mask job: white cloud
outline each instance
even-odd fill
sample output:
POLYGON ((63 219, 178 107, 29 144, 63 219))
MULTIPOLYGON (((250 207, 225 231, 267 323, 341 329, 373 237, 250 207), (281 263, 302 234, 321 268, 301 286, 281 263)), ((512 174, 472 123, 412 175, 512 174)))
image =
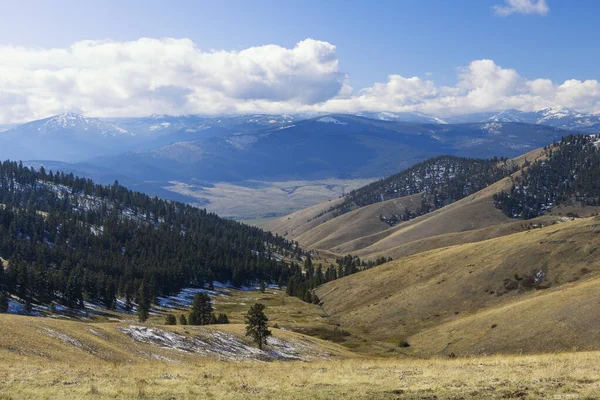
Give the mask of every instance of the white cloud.
POLYGON ((547 79, 528 80, 520 75, 513 69, 504 69, 491 60, 477 60, 471 62, 468 66, 458 69, 458 80, 455 86, 439 86, 430 80, 423 80, 417 77, 407 78, 396 74, 390 75, 386 83, 377 83, 356 95, 345 99, 335 98, 320 106, 322 111, 351 112, 364 110, 377 111, 417 111, 444 116, 475 112, 500 110, 513 108, 525 111, 532 111, 545 107, 560 105, 583 111, 600 112, 600 83, 596 80, 568 80, 562 83, 555 83, 547 79))
POLYGON ((496 15, 503 16, 508 16, 514 14, 528 14, 547 15, 549 9, 547 5, 546 0, 505 0, 505 4, 501 5, 495 5, 493 8, 496 15))
POLYGON ((68 111, 75 111, 91 116, 142 116, 154 113, 169 114, 262 113, 390 111, 419 111, 443 116, 482 111, 491 111, 514 108, 526 111, 558 105, 585 111, 600 112, 600 83, 596 80, 567 80, 562 83, 543 78, 527 79, 513 69, 503 68, 491 60, 475 60, 457 70, 457 83, 451 86, 438 85, 426 72, 423 77, 405 77, 399 74, 390 74, 387 80, 357 91, 348 85, 349 78, 341 72, 335 46, 326 42, 308 39, 289 49, 274 45, 254 47, 240 51, 202 51, 189 39, 140 39, 132 42, 90 41, 78 42, 66 49, 49 49, 0 47, 0 123, 20 122, 68 111))
POLYGON ((284 103, 309 105, 325 101, 337 95, 344 87, 345 76, 339 69, 335 46, 325 42, 308 39, 300 42, 292 49, 271 45, 249 48, 242 51, 201 51, 190 39, 154 39, 145 38, 130 42, 98 41, 80 41, 65 49, 44 49, 0 46, 0 121, 23 120, 51 115, 63 111, 77 111, 90 115, 112 116, 131 115, 143 115, 151 113, 204 113, 233 112, 263 105, 284 103))

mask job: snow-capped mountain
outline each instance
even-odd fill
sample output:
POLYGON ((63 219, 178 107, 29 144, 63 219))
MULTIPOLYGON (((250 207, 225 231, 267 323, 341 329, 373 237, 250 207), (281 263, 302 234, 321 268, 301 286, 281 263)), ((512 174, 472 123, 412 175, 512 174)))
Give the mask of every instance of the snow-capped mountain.
POLYGON ((79 135, 84 134, 106 136, 113 136, 134 135, 128 131, 113 123, 96 118, 87 117, 74 113, 64 113, 48 118, 22 125, 23 128, 33 128, 43 135, 50 135, 56 133, 64 134, 67 130, 79 135))
POLYGON ((529 123, 536 124, 537 117, 535 113, 528 113, 513 109, 502 111, 487 119, 488 122, 493 122, 504 123, 508 122, 529 123))
POLYGON ((360 116, 367 118, 380 120, 387 121, 398 121, 419 123, 440 124, 445 124, 449 123, 440 118, 419 112, 365 112, 356 113, 355 115, 360 116))
POLYGON ((77 161, 100 155, 115 154, 124 150, 136 141, 135 134, 111 122, 95 118, 86 117, 75 113, 67 113, 27 123, 0 133, 0 157, 6 158, 27 160, 42 159, 49 159, 65 161, 77 161))
POLYGON ((524 112, 517 110, 508 110, 502 111, 489 118, 487 121, 492 122, 517 122, 542 125, 546 125, 558 128, 583 132, 600 132, 600 115, 575 111, 565 107, 557 106, 555 107, 543 108, 533 112, 524 112))

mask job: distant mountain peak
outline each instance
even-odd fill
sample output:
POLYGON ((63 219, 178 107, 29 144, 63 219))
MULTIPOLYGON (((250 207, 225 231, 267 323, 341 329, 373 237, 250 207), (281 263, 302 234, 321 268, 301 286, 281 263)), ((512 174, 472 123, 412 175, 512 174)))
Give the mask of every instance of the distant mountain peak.
POLYGON ((355 115, 367 118, 385 121, 398 121, 419 123, 442 124, 447 124, 449 123, 440 118, 417 111, 411 112, 394 112, 386 111, 374 112, 364 111, 355 114, 355 115))
POLYGON ((96 118, 87 117, 73 112, 68 112, 53 116, 43 120, 34 122, 44 122, 36 129, 42 134, 48 134, 67 129, 71 130, 88 131, 105 136, 133 135, 133 134, 115 124, 96 118))

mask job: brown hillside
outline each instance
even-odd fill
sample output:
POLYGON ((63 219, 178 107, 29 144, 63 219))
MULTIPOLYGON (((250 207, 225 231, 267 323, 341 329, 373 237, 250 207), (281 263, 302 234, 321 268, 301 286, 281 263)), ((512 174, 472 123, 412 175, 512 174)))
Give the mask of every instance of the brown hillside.
MULTIPOLYGON (((330 207, 334 203, 324 203, 268 223, 264 227, 280 234, 288 233, 287 237, 298 241, 303 247, 319 250, 324 250, 338 255, 355 254, 362 258, 373 259, 383 256, 396 258, 445 246, 484 240, 522 230, 521 224, 507 217, 493 205, 493 195, 509 188, 512 183, 510 178, 506 178, 468 197, 433 212, 403 223, 390 227, 379 219, 380 215, 401 214, 405 209, 414 210, 420 206, 419 194, 390 200, 360 208, 332 219, 328 214, 315 219, 307 220, 330 207)), ((523 166, 526 161, 533 161, 543 156, 543 149, 538 149, 508 161, 518 166, 523 166)), ((553 218, 546 217, 541 223, 547 224, 557 220, 558 216, 553 218)))
POLYGON ((329 220, 331 216, 325 215, 315 218, 318 215, 331 207, 340 203, 344 200, 341 198, 317 204, 295 212, 280 218, 268 221, 260 226, 261 228, 278 234, 292 240, 296 240, 296 237, 309 230, 329 220))
POLYGON ((341 243, 346 243, 355 239, 359 239, 365 236, 379 233, 393 229, 387 223, 380 221, 380 215, 404 214, 405 210, 416 211, 420 206, 421 201, 420 194, 410 196, 386 201, 370 205, 345 214, 325 222, 296 237, 296 240, 304 246, 309 248, 324 249, 333 249, 341 243))
MULTIPOLYGON (((600 271, 600 262, 595 251, 600 245, 600 218, 587 218, 479 242, 465 244, 419 253, 324 285, 316 291, 326 311, 345 328, 375 340, 394 341, 406 338, 415 341, 412 351, 425 354, 440 352, 439 342, 454 330, 461 330, 462 336, 486 343, 496 331, 490 329, 480 330, 488 322, 475 323, 480 318, 490 318, 490 310, 512 305, 519 311, 504 317, 504 330, 514 326, 521 332, 539 328, 542 315, 550 316, 551 310, 542 313, 522 302, 567 289, 566 283, 595 278, 600 271), (430 330, 435 333, 430 342, 425 332, 430 330)), ((553 301, 553 307, 561 307, 567 319, 564 324, 554 324, 546 334, 555 337, 565 335, 571 323, 577 323, 579 303, 553 301)), ((495 344, 494 351, 517 352, 521 345, 516 342, 525 333, 513 334, 505 330, 503 340, 495 344)), ((555 349, 569 350, 574 346, 585 348, 600 348, 600 339, 585 342, 575 338, 566 348, 566 341, 558 342, 555 349)), ((454 349, 465 353, 482 352, 485 348, 473 348, 466 342, 454 349)), ((592 328, 600 331, 600 320, 594 319, 592 328)), ((538 348, 526 345, 525 350, 538 348)))

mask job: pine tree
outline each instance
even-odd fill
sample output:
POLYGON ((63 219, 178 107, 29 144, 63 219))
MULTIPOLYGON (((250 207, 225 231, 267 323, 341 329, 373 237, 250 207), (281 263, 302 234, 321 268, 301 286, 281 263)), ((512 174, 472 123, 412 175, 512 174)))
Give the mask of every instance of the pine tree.
POLYGON ((216 323, 219 324, 229 324, 229 320, 226 314, 224 313, 219 313, 218 317, 216 319, 216 323))
POLYGON ((187 325, 188 323, 188 322, 184 314, 181 314, 179 317, 179 321, 178 319, 179 325, 187 325))
POLYGON ((8 297, 4 292, 0 292, 0 313, 6 313, 8 310, 9 303, 8 302, 8 297))
POLYGON ((189 325, 206 325, 211 324, 214 320, 212 301, 209 295, 205 293, 197 293, 194 298, 192 309, 188 321, 189 325))
POLYGON ((4 268, 2 264, 2 260, 0 260, 0 313, 6 313, 8 310, 8 297, 6 293, 7 288, 6 279, 4 271, 4 268))
POLYGON ((267 338, 272 334, 268 327, 268 317, 264 314, 265 305, 258 303, 252 306, 245 317, 246 327, 246 336, 250 336, 262 351, 262 346, 267 344, 267 338))
POLYGON ((139 287, 139 297, 137 311, 138 319, 140 322, 144 322, 148 319, 149 315, 150 305, 150 296, 148 288, 144 280, 139 287))
POLYGON ((80 268, 75 268, 71 270, 68 278, 66 291, 65 292, 65 297, 66 305, 71 308, 83 306, 83 298, 81 277, 80 268))
POLYGON ((177 324, 177 320, 175 316, 176 315, 171 314, 167 314, 165 318, 165 325, 175 325, 177 324))

